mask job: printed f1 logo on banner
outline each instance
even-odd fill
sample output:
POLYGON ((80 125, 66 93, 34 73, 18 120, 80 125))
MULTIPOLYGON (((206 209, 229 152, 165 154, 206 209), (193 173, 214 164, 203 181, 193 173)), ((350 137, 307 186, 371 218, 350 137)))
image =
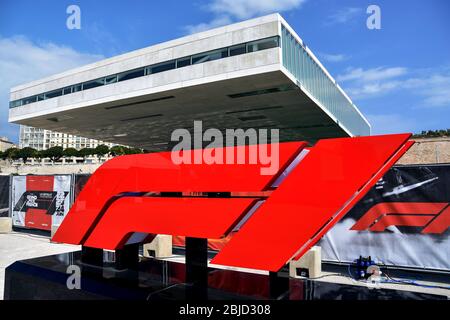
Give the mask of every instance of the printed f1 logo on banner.
POLYGON ((438 234, 445 232, 450 225, 450 203, 409 202, 384 202, 376 205, 371 208, 352 226, 351 230, 355 230, 359 231, 368 230, 374 232, 379 232, 383 231, 390 226, 402 226, 423 227, 421 233, 425 234, 429 233, 438 234))
MULTIPOLYGON (((239 229, 210 263, 264 270, 277 271, 290 259, 298 259, 326 233, 358 201, 409 148, 414 142, 408 141, 410 134, 389 135, 319 140, 313 147, 308 147, 306 142, 288 142, 278 144, 280 170, 270 175, 261 175, 261 163, 229 164, 225 161, 211 164, 173 163, 171 152, 144 154, 117 157, 107 162, 98 169, 88 182, 53 238, 57 242, 80 244, 88 247, 118 250, 131 241, 133 233, 178 235, 196 238, 220 239, 240 225, 239 229)), ((251 154, 256 145, 228 147, 234 150, 214 150, 223 156, 229 152, 251 154)), ((193 150, 185 150, 186 157, 193 157, 193 150)))

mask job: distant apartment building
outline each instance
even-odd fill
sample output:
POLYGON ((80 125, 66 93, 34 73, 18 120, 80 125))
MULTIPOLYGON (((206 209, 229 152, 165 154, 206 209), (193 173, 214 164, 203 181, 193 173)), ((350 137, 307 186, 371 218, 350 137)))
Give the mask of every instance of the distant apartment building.
POLYGON ((101 144, 104 144, 110 147, 115 145, 113 144, 93 139, 85 138, 68 134, 37 128, 21 125, 20 127, 19 146, 20 148, 31 147, 37 150, 44 150, 52 147, 59 146, 66 148, 73 148, 77 149, 90 148, 94 148, 101 144))
POLYGON ((16 147, 14 143, 10 141, 9 141, 7 137, 0 137, 0 152, 2 152, 10 148, 16 147))

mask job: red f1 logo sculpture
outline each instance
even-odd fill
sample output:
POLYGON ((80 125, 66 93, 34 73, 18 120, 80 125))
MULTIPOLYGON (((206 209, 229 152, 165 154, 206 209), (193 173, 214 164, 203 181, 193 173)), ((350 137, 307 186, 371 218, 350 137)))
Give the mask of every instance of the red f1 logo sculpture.
MULTIPOLYGON (((218 239, 225 236, 241 223, 240 229, 210 263, 232 266, 273 271, 277 271, 291 259, 298 259, 312 246, 359 200, 408 149, 414 142, 408 141, 410 134, 390 135, 319 140, 312 148, 304 142, 279 143, 279 157, 280 169, 275 175, 260 175, 260 164, 173 164, 170 152, 153 153, 117 157, 105 163, 91 177, 53 238, 54 241, 107 249, 119 249, 144 234, 166 234, 200 238, 218 239), (280 183, 280 176, 286 176, 280 183)), ((255 146, 239 146, 233 151, 244 151, 248 154, 255 146)))

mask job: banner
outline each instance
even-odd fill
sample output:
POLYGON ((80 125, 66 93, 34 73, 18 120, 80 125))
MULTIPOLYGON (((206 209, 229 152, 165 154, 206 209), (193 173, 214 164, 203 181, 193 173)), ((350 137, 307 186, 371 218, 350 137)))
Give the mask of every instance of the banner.
POLYGON ((323 237, 319 244, 322 248, 322 259, 327 261, 352 262, 360 256, 370 256, 375 262, 393 266, 446 270, 450 270, 450 241, 449 237, 450 211, 450 165, 413 165, 409 166, 396 166, 391 169, 351 211, 323 237))
POLYGON ((9 183, 10 177, 8 176, 0 176, 0 217, 7 217, 9 214, 9 194, 10 196, 9 189, 9 183))
POLYGON ((12 182, 12 210, 13 226, 23 227, 44 230, 51 230, 51 226, 58 226, 62 221, 69 210, 71 194, 71 175, 39 176, 29 175, 27 176, 14 176, 12 182))

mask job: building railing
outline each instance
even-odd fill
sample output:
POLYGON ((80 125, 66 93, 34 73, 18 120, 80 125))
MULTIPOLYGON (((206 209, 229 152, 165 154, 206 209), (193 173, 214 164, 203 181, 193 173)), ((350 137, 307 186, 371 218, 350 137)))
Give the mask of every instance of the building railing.
POLYGON ((361 136, 370 135, 370 127, 353 104, 339 89, 337 85, 325 72, 322 68, 310 55, 301 43, 291 34, 287 28, 282 25, 282 29, 281 42, 283 66, 292 74, 305 90, 310 94, 344 126, 348 130, 355 136, 361 136))

